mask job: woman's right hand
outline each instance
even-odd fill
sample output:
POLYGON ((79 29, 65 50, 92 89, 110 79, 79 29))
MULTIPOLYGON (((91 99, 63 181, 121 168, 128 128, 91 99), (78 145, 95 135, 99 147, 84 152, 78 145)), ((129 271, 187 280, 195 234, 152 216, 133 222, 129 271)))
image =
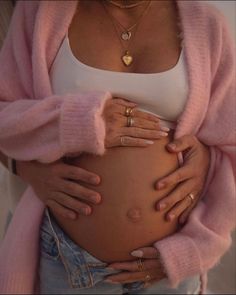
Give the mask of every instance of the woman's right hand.
POLYGON ((99 176, 84 169, 64 163, 63 159, 49 164, 41 163, 37 161, 16 161, 16 165, 17 173, 25 182, 30 184, 34 190, 37 196, 44 204, 57 213, 65 218, 74 219, 78 218, 78 214, 90 215, 92 211, 90 204, 99 204, 101 200, 100 194, 79 184, 78 180, 88 184, 97 185, 99 184, 100 180, 99 176))
POLYGON ((153 143, 153 140, 162 138, 168 135, 169 128, 160 126, 160 119, 153 114, 142 111, 137 109, 137 104, 134 103, 121 98, 112 98, 107 101, 103 111, 103 115, 105 122, 106 126, 106 130, 105 147, 108 148, 119 146, 146 147, 153 143), (126 108, 133 108, 132 115, 133 123, 131 127, 127 127, 127 117, 125 114, 126 108))

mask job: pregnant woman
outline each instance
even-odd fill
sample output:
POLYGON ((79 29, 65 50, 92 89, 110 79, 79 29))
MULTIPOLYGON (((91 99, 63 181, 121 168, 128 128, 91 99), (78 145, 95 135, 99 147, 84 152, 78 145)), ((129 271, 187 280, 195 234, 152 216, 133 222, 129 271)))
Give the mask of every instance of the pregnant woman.
MULTIPOLYGON (((27 5, 20 3, 17 7, 11 28, 15 30, 24 21, 25 30, 18 35, 11 30, 1 57, 10 58, 8 48, 14 57, 3 70, 7 82, 2 82, 2 91, 1 148, 5 154, 20 160, 37 160, 48 164, 64 156, 64 162, 83 168, 99 175, 101 181, 98 186, 80 184, 96 192, 94 202, 102 196, 102 203, 93 207, 91 215, 69 220, 59 214, 59 205, 53 200, 48 200, 41 228, 41 240, 39 274, 39 292, 44 293, 78 294, 107 293, 119 294, 137 292, 141 294, 176 293, 199 293, 199 277, 217 262, 230 245, 230 232, 234 225, 233 214, 227 210, 234 203, 233 190, 234 182, 231 161, 235 144, 232 129, 233 90, 232 81, 234 60, 232 46, 223 21, 218 12, 206 5, 171 1, 126 1, 124 6, 123 1, 68 1, 46 2, 27 5), (180 164, 181 157, 168 153, 165 146, 174 138, 186 134, 195 135, 211 147, 211 164, 203 198, 192 213, 190 220, 183 228, 178 227, 176 216, 169 215, 169 221, 165 221, 165 203, 159 203, 160 213, 155 210, 155 202, 170 193, 175 187, 161 185, 155 190, 155 181, 173 172, 180 164), (11 38, 11 34, 17 37, 23 54, 20 58, 11 38), (19 80, 11 91, 4 88, 11 79, 19 80), (182 28, 185 47, 181 47, 179 35, 182 28), (209 58, 209 51, 216 47, 215 55, 209 58), (210 256, 205 250, 207 245, 211 249, 210 256), (219 43, 222 29, 224 42, 219 43), (211 26, 218 21, 218 28, 211 26), (210 37, 214 32, 215 38, 210 37)), ((30 187, 23 196, 12 221, 1 250, 1 277, 2 290, 33 292, 34 274, 37 267, 37 239, 32 239, 38 231, 44 208, 30 187), (23 275, 18 275, 16 262, 13 270, 9 268, 11 249, 7 249, 9 242, 16 247, 20 237, 24 247, 19 247, 15 253, 19 265, 23 266, 23 275), (29 209, 29 214, 24 214, 25 208, 29 209)), ((178 197, 189 202, 196 196, 194 192, 178 197)), ((193 157, 194 153, 187 152, 185 157, 193 157)), ((85 207, 85 211, 89 214, 92 207, 85 207)), ((71 199, 70 208, 77 204, 71 199)), ((69 188, 73 191, 72 183, 69 188)))

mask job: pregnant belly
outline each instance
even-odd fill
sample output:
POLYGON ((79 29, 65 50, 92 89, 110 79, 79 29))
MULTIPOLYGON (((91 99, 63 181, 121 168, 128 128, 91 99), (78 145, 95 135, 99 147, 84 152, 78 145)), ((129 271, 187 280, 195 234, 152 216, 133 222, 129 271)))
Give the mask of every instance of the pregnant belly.
POLYGON ((51 211, 58 223, 71 239, 77 244, 99 259, 106 262, 130 260, 134 259, 130 254, 131 251, 140 247, 151 245, 156 241, 171 234, 177 230, 177 221, 167 222, 164 217, 166 211, 162 212, 155 211, 155 203, 161 198, 173 189, 174 187, 159 191, 155 190, 154 185, 156 180, 173 171, 178 167, 178 160, 176 155, 168 153, 165 147, 170 138, 163 138, 147 148, 121 147, 109 149, 103 156, 96 156, 85 154, 73 159, 73 164, 96 173, 101 176, 101 181, 100 185, 95 187, 88 185, 86 186, 99 192, 102 197, 102 202, 98 205, 94 205, 91 216, 82 216, 81 214, 77 220, 68 220, 51 211))

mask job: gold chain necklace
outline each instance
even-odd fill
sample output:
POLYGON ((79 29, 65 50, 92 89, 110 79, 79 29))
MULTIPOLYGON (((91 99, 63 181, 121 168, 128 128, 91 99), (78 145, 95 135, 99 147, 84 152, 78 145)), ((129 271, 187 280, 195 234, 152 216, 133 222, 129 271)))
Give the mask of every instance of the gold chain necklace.
POLYGON ((131 39, 132 35, 131 29, 132 31, 139 23, 139 22, 145 13, 147 8, 148 8, 148 5, 141 14, 133 25, 128 28, 125 28, 112 14, 107 11, 107 12, 119 25, 122 29, 123 31, 121 32, 121 36, 122 40, 127 41, 131 39))
POLYGON ((116 2, 112 0, 106 0, 108 3, 118 7, 122 9, 127 9, 139 6, 143 4, 146 0, 140 1, 139 1, 136 3, 123 5, 116 2))
MULTIPOLYGON (((133 61, 133 57, 128 49, 129 48, 124 48, 122 41, 120 39, 120 33, 118 30, 116 25, 115 24, 114 20, 117 21, 118 24, 124 28, 112 15, 108 10, 102 1, 102 4, 112 23, 119 40, 120 43, 125 52, 125 54, 121 56, 122 61, 126 67, 131 65, 133 61)), ((136 23, 130 28, 134 27, 132 28, 136 27, 136 30, 134 34, 134 36, 137 31, 139 23, 140 25, 141 19, 147 12, 151 4, 151 0, 148 3, 148 4, 139 18, 137 23, 136 23)), ((127 34, 131 34, 131 32, 127 31, 127 29, 126 28, 127 34)), ((121 36, 122 40, 129 40, 130 38, 130 37, 127 39, 123 39, 121 36)), ((125 32, 121 33, 124 34, 125 32)))

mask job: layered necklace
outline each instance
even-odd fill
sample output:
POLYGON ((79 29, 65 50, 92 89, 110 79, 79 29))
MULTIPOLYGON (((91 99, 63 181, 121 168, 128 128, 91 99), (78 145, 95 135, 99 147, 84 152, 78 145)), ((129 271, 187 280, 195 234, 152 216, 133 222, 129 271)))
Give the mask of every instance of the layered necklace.
POLYGON ((131 38, 134 39, 134 37, 137 31, 139 25, 145 14, 147 14, 149 8, 151 4, 151 0, 147 2, 146 0, 137 2, 137 3, 123 5, 115 2, 116 1, 110 0, 105 0, 105 4, 104 1, 101 2, 103 6, 111 21, 117 35, 120 43, 124 51, 124 52, 121 57, 122 62, 126 66, 130 66, 132 63, 134 59, 133 55, 131 55, 129 48, 130 48, 131 38), (122 9, 128 9, 142 5, 145 3, 147 3, 142 12, 134 24, 127 28, 118 21, 110 12, 106 4, 108 3, 117 6, 122 9), (127 43, 125 44, 125 46, 123 42, 127 43))

